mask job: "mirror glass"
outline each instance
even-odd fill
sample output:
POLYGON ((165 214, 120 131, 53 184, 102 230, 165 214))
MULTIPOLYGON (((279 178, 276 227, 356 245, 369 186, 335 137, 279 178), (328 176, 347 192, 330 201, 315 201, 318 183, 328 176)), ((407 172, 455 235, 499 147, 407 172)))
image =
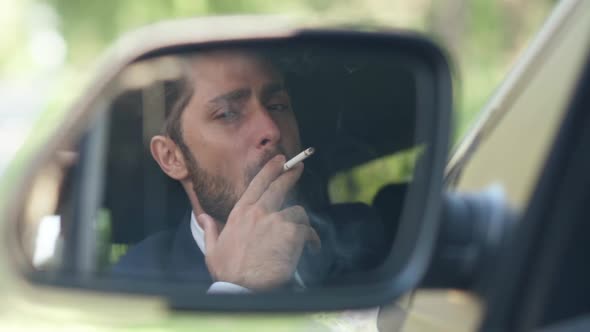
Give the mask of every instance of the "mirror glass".
POLYGON ((368 283, 391 254, 393 242, 405 237, 397 232, 411 200, 408 194, 424 175, 417 168, 429 150, 427 104, 433 95, 420 85, 420 67, 409 56, 390 48, 369 48, 357 44, 302 43, 192 47, 149 54, 125 66, 93 101, 83 123, 75 130, 64 134, 64 139, 34 178, 18 226, 18 236, 31 271, 48 278, 127 280, 187 284, 205 293, 233 292, 242 293, 279 290, 300 291, 368 283))

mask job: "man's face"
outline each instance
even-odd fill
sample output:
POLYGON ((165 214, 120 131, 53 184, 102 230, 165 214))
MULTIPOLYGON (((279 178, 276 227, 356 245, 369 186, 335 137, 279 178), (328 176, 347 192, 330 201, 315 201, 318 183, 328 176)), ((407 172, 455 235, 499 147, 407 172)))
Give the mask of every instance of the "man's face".
POLYGON ((241 52, 224 51, 207 53, 199 56, 191 62, 191 77, 193 81, 193 95, 181 117, 181 124, 184 142, 191 155, 185 156, 195 194, 203 210, 221 222, 225 222, 232 208, 239 199, 252 179, 269 159, 280 153, 289 158, 301 151, 298 127, 282 77, 275 69, 255 55, 241 52))

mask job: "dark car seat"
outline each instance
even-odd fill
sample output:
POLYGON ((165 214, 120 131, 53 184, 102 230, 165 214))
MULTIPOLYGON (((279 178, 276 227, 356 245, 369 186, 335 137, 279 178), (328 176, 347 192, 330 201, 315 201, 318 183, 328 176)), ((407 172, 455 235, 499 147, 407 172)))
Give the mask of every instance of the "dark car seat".
POLYGON ((375 196, 373 200, 372 207, 375 209, 383 224, 387 243, 392 243, 396 236, 400 219, 406 196, 408 184, 406 183, 389 184, 381 188, 375 196))

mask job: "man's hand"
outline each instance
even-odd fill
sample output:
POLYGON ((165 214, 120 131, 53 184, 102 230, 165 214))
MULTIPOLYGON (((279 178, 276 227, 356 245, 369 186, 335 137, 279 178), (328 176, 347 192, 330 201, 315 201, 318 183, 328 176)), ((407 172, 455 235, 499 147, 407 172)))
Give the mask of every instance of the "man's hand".
POLYGON ((254 290, 266 290, 279 286, 290 280, 295 270, 304 245, 308 241, 317 248, 321 245, 319 237, 310 225, 307 214, 302 206, 292 206, 281 210, 286 195, 302 174, 303 165, 299 164, 289 171, 283 173, 284 156, 280 155, 270 160, 253 179, 231 212, 221 234, 219 233, 216 222, 208 215, 202 214, 197 217, 205 231, 206 263, 214 280, 233 283, 254 290))

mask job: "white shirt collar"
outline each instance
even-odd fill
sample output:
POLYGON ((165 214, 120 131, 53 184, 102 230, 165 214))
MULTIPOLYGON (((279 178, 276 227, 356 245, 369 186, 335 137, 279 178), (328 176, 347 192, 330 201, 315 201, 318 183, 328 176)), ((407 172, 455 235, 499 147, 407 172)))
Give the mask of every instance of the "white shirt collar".
POLYGON ((204 232, 203 230, 198 223, 196 218, 193 211, 192 213, 191 211, 191 219, 190 226, 192 235, 196 243, 200 249, 204 256, 206 254, 206 250, 204 238, 204 232))

